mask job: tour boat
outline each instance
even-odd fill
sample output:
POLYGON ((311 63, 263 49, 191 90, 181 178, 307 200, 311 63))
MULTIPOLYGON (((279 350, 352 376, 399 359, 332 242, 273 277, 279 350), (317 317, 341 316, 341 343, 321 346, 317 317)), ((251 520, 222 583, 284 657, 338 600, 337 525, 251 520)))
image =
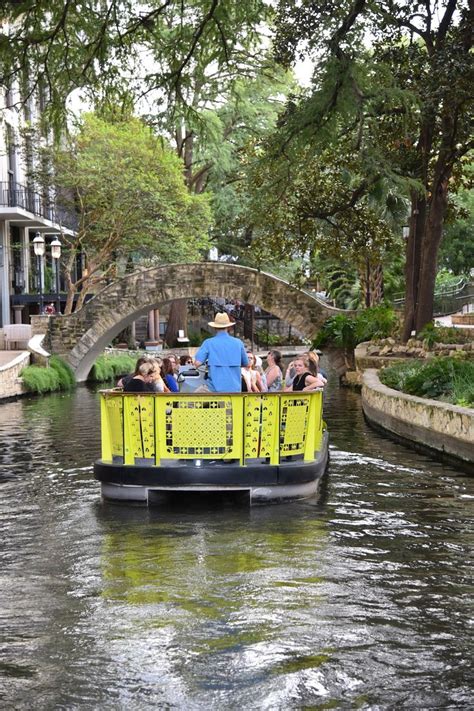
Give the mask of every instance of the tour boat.
POLYGON ((154 504, 170 494, 219 492, 240 495, 251 504, 306 498, 315 493, 328 461, 328 435, 322 415, 322 392, 233 393, 152 393, 140 394, 109 390, 101 392, 101 430, 102 448, 101 459, 94 464, 95 478, 101 482, 102 495, 105 500, 154 504))

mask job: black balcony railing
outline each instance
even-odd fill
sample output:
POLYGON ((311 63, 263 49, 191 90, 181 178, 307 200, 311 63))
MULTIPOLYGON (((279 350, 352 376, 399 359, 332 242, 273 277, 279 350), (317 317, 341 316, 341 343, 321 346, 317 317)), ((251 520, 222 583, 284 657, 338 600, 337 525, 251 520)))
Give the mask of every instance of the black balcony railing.
POLYGON ((28 187, 15 182, 0 182, 0 207, 18 207, 24 209, 32 214, 49 220, 72 230, 76 230, 78 223, 77 216, 73 213, 66 210, 56 205, 48 198, 44 195, 28 187))

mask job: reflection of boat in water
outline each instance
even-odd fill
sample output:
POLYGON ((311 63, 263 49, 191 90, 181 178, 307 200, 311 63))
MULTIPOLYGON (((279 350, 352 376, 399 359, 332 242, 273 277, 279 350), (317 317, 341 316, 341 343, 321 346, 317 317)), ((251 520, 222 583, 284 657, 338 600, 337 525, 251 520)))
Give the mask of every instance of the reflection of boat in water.
POLYGON ((213 492, 239 494, 251 503, 304 498, 316 493, 319 480, 326 468, 328 456, 328 437, 322 417, 322 392, 276 393, 201 393, 131 394, 114 391, 101 391, 102 457, 94 466, 95 477, 100 481, 104 499, 149 503, 157 502, 165 495, 179 492, 206 493, 213 492))

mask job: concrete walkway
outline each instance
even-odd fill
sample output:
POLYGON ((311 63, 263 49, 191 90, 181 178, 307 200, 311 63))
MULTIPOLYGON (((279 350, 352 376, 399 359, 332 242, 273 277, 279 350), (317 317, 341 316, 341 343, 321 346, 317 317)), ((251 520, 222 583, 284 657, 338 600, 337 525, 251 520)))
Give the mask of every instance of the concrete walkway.
MULTIPOLYGON (((474 333, 474 326, 467 324, 461 324, 463 325, 455 324, 453 326, 452 319, 452 315, 446 315, 448 316, 437 317, 434 319, 435 325, 437 325, 445 327, 449 327, 460 328, 464 330, 467 329, 472 329, 474 333)), ((452 314, 456 316, 458 315, 462 315, 462 311, 458 314, 452 314)))
POLYGON ((21 353, 26 352, 19 350, 12 351, 14 350, 5 351, 7 350, 0 350, 0 367, 6 365, 17 358, 21 353))

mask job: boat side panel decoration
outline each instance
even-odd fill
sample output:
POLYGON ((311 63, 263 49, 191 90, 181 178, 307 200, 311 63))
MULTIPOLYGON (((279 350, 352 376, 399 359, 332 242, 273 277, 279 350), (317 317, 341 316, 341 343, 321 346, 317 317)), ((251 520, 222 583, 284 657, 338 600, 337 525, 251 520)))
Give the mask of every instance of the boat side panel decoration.
POLYGON ((140 395, 119 393, 110 391, 102 393, 102 461, 121 463, 129 467, 142 462, 151 466, 160 466, 167 460, 191 460, 202 459, 232 461, 244 466, 258 460, 271 465, 279 465, 282 459, 304 458, 306 462, 312 461, 321 447, 323 432, 322 409, 322 393, 234 394, 176 394, 140 395))

